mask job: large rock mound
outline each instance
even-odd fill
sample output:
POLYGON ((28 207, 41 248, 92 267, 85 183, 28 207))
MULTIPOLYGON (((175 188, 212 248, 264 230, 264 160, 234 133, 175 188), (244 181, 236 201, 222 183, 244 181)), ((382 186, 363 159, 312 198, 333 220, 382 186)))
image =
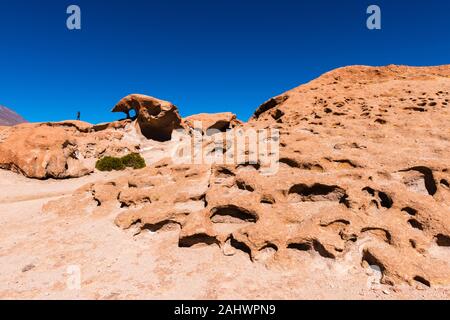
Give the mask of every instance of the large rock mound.
POLYGON ((447 129, 449 120, 450 66, 420 68, 392 66, 375 68, 358 66, 335 70, 305 85, 287 92, 263 104, 244 128, 278 128, 280 132, 280 155, 277 174, 271 176, 263 175, 259 164, 237 163, 233 165, 173 164, 170 160, 162 161, 151 167, 113 180, 87 185, 70 197, 51 202, 45 206, 44 210, 65 214, 117 212, 116 224, 123 229, 162 231, 169 227, 180 229, 178 246, 219 245, 227 256, 238 250, 246 252, 252 261, 263 260, 269 263, 288 263, 292 252, 311 252, 336 263, 343 263, 351 252, 359 254, 355 267, 378 265, 383 275, 383 282, 388 284, 413 283, 429 286, 450 284, 450 264, 448 252, 450 244, 450 134, 447 129), (62 208, 72 207, 74 202, 82 205, 71 213, 62 208))

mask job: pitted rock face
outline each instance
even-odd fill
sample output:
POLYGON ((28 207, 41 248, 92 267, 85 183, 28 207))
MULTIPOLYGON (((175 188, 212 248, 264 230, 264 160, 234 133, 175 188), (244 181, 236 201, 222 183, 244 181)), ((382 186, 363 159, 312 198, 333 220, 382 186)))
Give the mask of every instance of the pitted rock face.
POLYGON ((348 256, 357 253, 353 268, 362 268, 366 265, 377 265, 383 274, 382 282, 390 284, 415 283, 430 286, 450 284, 450 262, 448 252, 450 244, 450 132, 446 129, 450 120, 450 66, 422 68, 388 66, 383 68, 351 67, 335 70, 312 82, 288 92, 262 106, 254 117, 244 128, 278 128, 280 132, 280 155, 278 172, 271 176, 263 175, 258 165, 241 164, 231 165, 176 165, 167 160, 145 169, 125 174, 120 178, 88 185, 70 197, 51 202, 45 206, 45 210, 63 214, 100 214, 116 212, 116 225, 124 229, 134 228, 141 232, 147 230, 162 232, 168 227, 179 229, 179 247, 218 245, 225 255, 233 255, 236 250, 244 251, 253 262, 262 259, 268 263, 289 264, 293 252, 306 251, 343 266, 348 256), (82 204, 71 213, 62 208, 72 207, 73 202, 82 204))
POLYGON ((174 129, 181 128, 181 124, 182 120, 179 114, 176 106, 169 102, 161 100, 148 96, 136 94, 132 94, 124 98, 113 108, 112 112, 123 112, 130 116, 130 111, 134 110, 136 113, 137 124, 141 132, 146 138, 158 141, 166 141, 170 140, 174 129))
POLYGON ((139 232, 146 230, 161 232, 169 228, 179 228, 179 247, 188 247, 206 245, 219 245, 228 256, 231 247, 246 252, 252 261, 258 260, 261 254, 270 248, 270 254, 266 259, 280 263, 288 263, 291 250, 310 251, 326 259, 335 260, 338 264, 350 250, 361 250, 360 264, 379 265, 383 273, 383 282, 393 284, 404 282, 414 283, 417 279, 424 279, 429 284, 450 284, 450 266, 444 261, 435 258, 428 250, 435 246, 444 247, 449 245, 450 231, 446 200, 450 195, 448 188, 439 188, 439 196, 435 198, 413 193, 406 193, 402 180, 391 180, 389 185, 384 184, 389 180, 377 178, 378 182, 371 181, 364 168, 343 170, 324 165, 325 172, 319 172, 306 168, 283 166, 275 177, 262 176, 254 167, 237 166, 173 165, 167 159, 152 167, 131 173, 121 178, 88 185, 80 189, 73 196, 48 203, 43 210, 47 212, 60 212, 66 214, 91 214, 95 216, 116 212, 116 225, 124 229, 134 228, 139 232), (72 213, 62 210, 75 202, 82 203, 84 210, 77 209, 72 213))

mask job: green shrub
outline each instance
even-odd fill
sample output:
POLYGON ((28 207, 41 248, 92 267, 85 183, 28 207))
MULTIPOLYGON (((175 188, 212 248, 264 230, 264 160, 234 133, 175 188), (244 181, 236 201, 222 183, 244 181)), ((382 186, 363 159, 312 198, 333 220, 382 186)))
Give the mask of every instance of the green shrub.
POLYGON ((107 157, 102 158, 96 162, 96 169, 100 170, 101 171, 124 170, 125 166, 120 158, 111 157, 107 156, 107 157))
POLYGON ((144 158, 140 154, 136 153, 132 153, 120 158, 112 157, 108 156, 102 158, 96 162, 96 169, 100 171, 108 171, 117 170, 115 171, 123 170, 128 167, 135 169, 140 169, 146 167, 146 164, 144 158))
POLYGON ((130 167, 134 169, 140 169, 146 167, 146 164, 144 158, 138 153, 131 153, 121 158, 122 162, 126 167, 130 167))

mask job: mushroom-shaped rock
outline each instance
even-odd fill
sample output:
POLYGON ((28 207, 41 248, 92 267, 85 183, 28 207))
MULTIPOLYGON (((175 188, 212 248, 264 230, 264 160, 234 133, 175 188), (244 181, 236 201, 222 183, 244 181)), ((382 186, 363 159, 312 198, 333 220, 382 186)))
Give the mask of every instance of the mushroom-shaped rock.
POLYGON ((136 112, 136 116, 137 124, 141 132, 146 138, 161 141, 166 141, 170 140, 174 129, 181 128, 181 119, 176 106, 169 102, 145 95, 135 94, 127 96, 118 102, 118 104, 113 108, 112 112, 123 112, 130 116, 130 111, 133 110, 136 112))
POLYGON ((226 112, 222 113, 208 114, 206 113, 198 114, 187 117, 184 120, 187 126, 193 129, 200 129, 204 132, 207 132, 209 130, 217 130, 223 132, 234 127, 242 125, 242 122, 236 118, 236 115, 230 112, 226 112))

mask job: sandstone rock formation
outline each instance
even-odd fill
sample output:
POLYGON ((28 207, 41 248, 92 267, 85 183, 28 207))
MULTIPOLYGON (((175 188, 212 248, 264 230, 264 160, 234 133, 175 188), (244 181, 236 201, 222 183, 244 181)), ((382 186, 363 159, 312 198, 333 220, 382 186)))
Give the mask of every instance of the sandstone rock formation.
POLYGON ((15 112, 5 107, 0 105, 0 126, 10 126, 25 122, 27 121, 15 112))
POLYGON ((187 127, 193 129, 197 129, 194 124, 198 123, 201 124, 201 130, 205 133, 209 130, 213 130, 223 132, 234 128, 243 124, 237 119, 235 114, 228 112, 223 113, 209 114, 203 113, 194 115, 184 118, 184 122, 187 127))
POLYGON ((112 155, 122 155, 129 152, 139 151, 139 144, 128 137, 124 131, 120 131, 109 128, 96 132, 96 127, 82 121, 67 121, 58 123, 21 124, 14 127, 0 127, 0 168, 7 169, 21 173, 27 177, 40 179, 53 178, 69 178, 83 176, 93 171, 96 160, 103 156, 112 155))
MULTIPOLYGON (((340 264, 349 252, 356 249, 360 255, 358 266, 377 265, 383 274, 382 282, 390 284, 417 283, 427 286, 450 285, 450 261, 447 250, 450 245, 450 134, 447 129, 450 118, 450 66, 413 68, 401 66, 373 67, 355 66, 334 70, 307 84, 287 92, 263 104, 244 128, 278 128, 281 132, 279 170, 274 176, 262 175, 259 164, 237 163, 233 165, 175 164, 168 158, 148 168, 105 181, 91 184, 80 189, 72 196, 48 203, 43 211, 64 214, 100 214, 113 211, 117 213, 116 225, 125 229, 163 231, 167 228, 179 228, 179 246, 219 245, 227 256, 238 250, 246 252, 251 260, 284 264, 289 263, 293 251, 308 251, 340 264), (70 213, 74 203, 81 203, 80 207, 70 213)), ((128 98, 117 110, 142 109, 151 110, 155 102, 151 99, 142 106, 142 98, 128 98)))
POLYGON ((172 103, 147 96, 138 94, 132 94, 120 100, 117 105, 113 108, 112 112, 123 112, 127 114, 127 117, 130 117, 130 111, 134 110, 136 114, 137 125, 142 134, 149 139, 160 141, 166 141, 171 139, 171 136, 174 129, 181 128, 181 118, 176 107, 172 103))

